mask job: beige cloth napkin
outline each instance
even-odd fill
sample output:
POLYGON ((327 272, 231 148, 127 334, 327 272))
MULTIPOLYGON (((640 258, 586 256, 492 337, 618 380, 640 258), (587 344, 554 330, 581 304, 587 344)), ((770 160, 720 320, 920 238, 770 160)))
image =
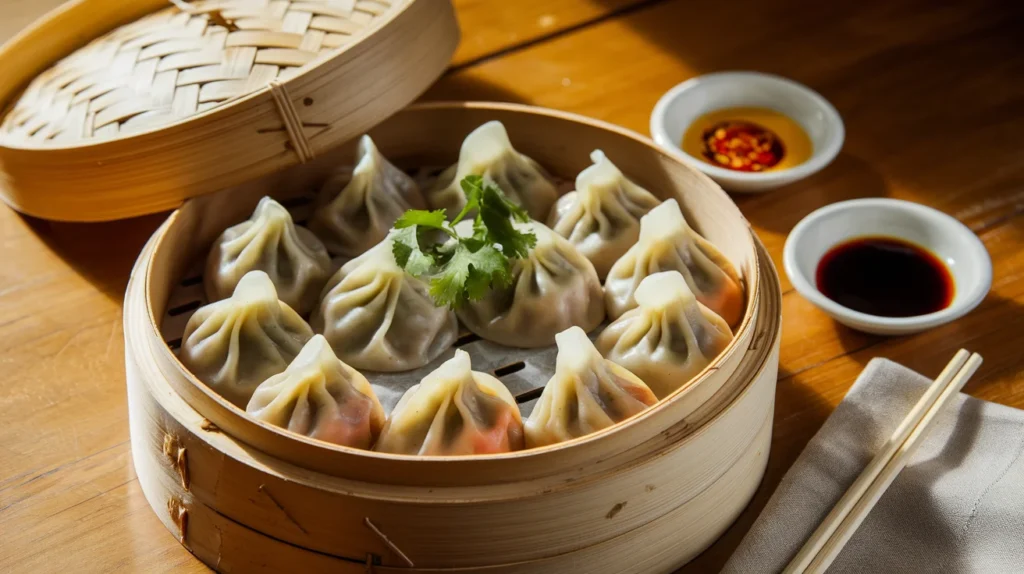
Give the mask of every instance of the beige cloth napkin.
MULTIPOLYGON (((960 395, 934 422, 934 426, 909 463, 885 493, 829 569, 829 573, 1024 573, 1024 411, 960 395)), ((844 399, 795 462, 723 571, 730 573, 778 572, 783 569, 921 396, 930 381, 919 374, 884 358, 871 361, 844 399)))

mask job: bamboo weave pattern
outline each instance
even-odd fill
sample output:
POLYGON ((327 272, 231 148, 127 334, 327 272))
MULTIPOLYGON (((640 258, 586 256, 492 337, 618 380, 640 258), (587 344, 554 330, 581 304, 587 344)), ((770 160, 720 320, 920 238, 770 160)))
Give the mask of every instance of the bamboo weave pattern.
POLYGON ((188 4, 181 0, 172 0, 172 5, 110 32, 66 57, 32 81, 0 124, 0 143, 65 144, 77 141, 112 137, 169 124, 218 106, 259 89, 276 79, 284 82, 320 54, 344 46, 358 38, 359 33, 400 0, 201 0, 188 4))

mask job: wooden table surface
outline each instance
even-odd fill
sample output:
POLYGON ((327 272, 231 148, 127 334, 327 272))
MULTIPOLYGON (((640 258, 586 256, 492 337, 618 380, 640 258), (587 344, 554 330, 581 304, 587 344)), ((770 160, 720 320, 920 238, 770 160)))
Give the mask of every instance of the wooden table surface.
MULTIPOLYGON (((1024 407, 1024 108, 1024 46, 1020 3, 991 1, 947 3, 919 0, 864 2, 777 1, 773 2, 698 2, 679 0, 456 0, 464 38, 451 69, 424 97, 428 99, 479 99, 523 102, 586 114, 647 134, 649 112, 660 94, 688 77, 721 70, 752 69, 784 75, 812 87, 834 103, 846 122, 847 142, 834 164, 810 179, 764 195, 734 197, 780 267, 786 233, 808 212, 834 201, 871 195, 902 198, 933 206, 961 220, 982 238, 995 263, 992 292, 975 311, 955 322, 916 336, 886 339, 857 333, 837 325, 799 296, 783 276, 783 336, 772 449, 767 474, 752 504, 723 538, 683 571, 716 571, 739 542, 789 466, 873 356, 886 356, 933 377, 959 346, 982 353, 986 362, 965 390, 977 398, 1024 407)), ((28 219, 0 207, 0 572, 28 571, 205 570, 160 524, 143 498, 131 464, 124 379, 121 303, 133 260, 165 215, 104 224, 64 224, 28 219)), ((0 3, 0 39, 6 39, 57 0, 6 0, 0 3)))

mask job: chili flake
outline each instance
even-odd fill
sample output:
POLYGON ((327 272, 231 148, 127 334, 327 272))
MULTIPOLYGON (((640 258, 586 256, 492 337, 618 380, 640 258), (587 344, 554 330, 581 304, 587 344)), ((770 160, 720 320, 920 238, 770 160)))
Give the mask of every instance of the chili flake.
POLYGON ((738 121, 722 121, 705 130, 702 135, 703 155, 712 164, 737 171, 752 172, 762 171, 771 168, 781 161, 785 152, 782 142, 773 132, 752 122, 738 121))

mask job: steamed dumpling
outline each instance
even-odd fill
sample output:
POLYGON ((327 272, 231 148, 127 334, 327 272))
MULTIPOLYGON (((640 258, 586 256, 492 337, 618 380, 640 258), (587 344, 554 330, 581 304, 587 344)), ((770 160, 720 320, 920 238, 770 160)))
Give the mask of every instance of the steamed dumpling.
POLYGON ((246 408, 247 412, 255 418, 308 437, 355 448, 370 449, 385 423, 385 413, 370 384, 364 376, 338 359, 323 336, 314 335, 284 372, 270 377, 257 387, 246 408))
POLYGON ((316 331, 323 334, 332 346, 340 359, 358 369, 387 372, 406 371, 425 365, 438 356, 454 342, 458 333, 457 318, 449 309, 435 306, 426 283, 406 273, 394 260, 392 239, 386 239, 361 256, 347 263, 328 281, 320 305, 314 312, 311 323, 316 331))
POLYGON ((225 230, 215 242, 208 256, 204 278, 204 285, 209 301, 217 301, 230 295, 242 277, 252 270, 265 271, 275 285, 282 300, 301 314, 308 313, 316 303, 318 294, 329 276, 331 267, 329 255, 320 240, 309 230, 295 225, 287 209, 270 197, 264 197, 258 204, 250 219, 225 230))
POLYGON ((583 170, 576 178, 576 190, 563 196, 557 201, 548 221, 549 226, 557 233, 566 238, 586 257, 593 263, 599 277, 603 279, 613 264, 638 240, 640 225, 639 218, 658 205, 660 201, 649 192, 626 178, 618 168, 598 149, 591 154, 593 165, 583 170))
POLYGON ((680 273, 672 271, 653 274, 643 279, 635 293, 638 308, 628 311, 606 328, 597 339, 597 346, 606 358, 624 367, 642 379, 659 399, 664 398, 693 378, 717 357, 728 345, 732 339, 732 332, 724 320, 697 300, 680 273))
POLYGON ((457 350, 454 357, 444 363, 404 394, 390 415, 374 450, 399 454, 435 456, 448 456, 501 453, 518 450, 523 447, 523 425, 518 407, 512 395, 499 380, 487 374, 471 370, 470 356, 465 351, 457 350))
POLYGON ((182 340, 180 360, 193 374, 226 399, 244 409, 257 385, 268 378, 284 371, 288 365, 299 353, 303 346, 313 335, 311 328, 292 308, 278 298, 274 285, 267 274, 261 271, 252 271, 243 276, 229 298, 209 304, 197 310, 188 321, 182 340))
POLYGON ((713 245, 698 234, 687 224, 677 202, 673 199, 664 202, 641 218, 639 242, 628 250, 612 267, 605 282, 606 303, 609 317, 614 319, 637 306, 634 294, 641 281, 649 275, 663 271, 679 271, 697 299, 733 326, 739 323, 743 313, 744 299, 739 277, 734 267, 713 245))
POLYGON ((525 426, 527 448, 542 446, 577 438, 613 425, 638 413, 657 402, 657 398, 642 380, 626 369, 603 358, 582 329, 573 327, 557 335, 556 340, 558 350, 555 373, 547 383, 525 426))
POLYGON ((359 142, 357 150, 357 163, 350 179, 338 175, 328 180, 321 191, 320 202, 310 224, 310 229, 318 235, 330 252, 349 257, 356 257, 383 240, 396 220, 408 209, 424 209, 426 204, 415 181, 388 161, 378 150, 369 136, 363 135, 359 142))
POLYGON ((466 137, 462 145, 458 162, 443 172, 433 188, 426 196, 433 209, 446 209, 449 218, 455 217, 466 204, 466 197, 459 183, 468 175, 477 175, 496 183, 510 199, 527 210, 533 219, 543 220, 547 217, 558 195, 555 185, 542 167, 530 158, 516 151, 512 146, 504 125, 498 121, 490 121, 480 126, 466 137))
MULTIPOLYGON (((458 317, 468 329, 481 337, 507 346, 528 348, 548 346, 554 343, 556 334, 574 325, 588 332, 594 329, 603 321, 605 314, 602 287, 592 264, 566 240, 539 222, 515 223, 519 231, 532 231, 537 237, 536 245, 525 259, 515 259, 511 269, 512 283, 507 287, 493 289, 480 300, 468 302, 457 309, 458 317)), ((455 226, 460 234, 472 234, 472 221, 464 221, 455 226)))

